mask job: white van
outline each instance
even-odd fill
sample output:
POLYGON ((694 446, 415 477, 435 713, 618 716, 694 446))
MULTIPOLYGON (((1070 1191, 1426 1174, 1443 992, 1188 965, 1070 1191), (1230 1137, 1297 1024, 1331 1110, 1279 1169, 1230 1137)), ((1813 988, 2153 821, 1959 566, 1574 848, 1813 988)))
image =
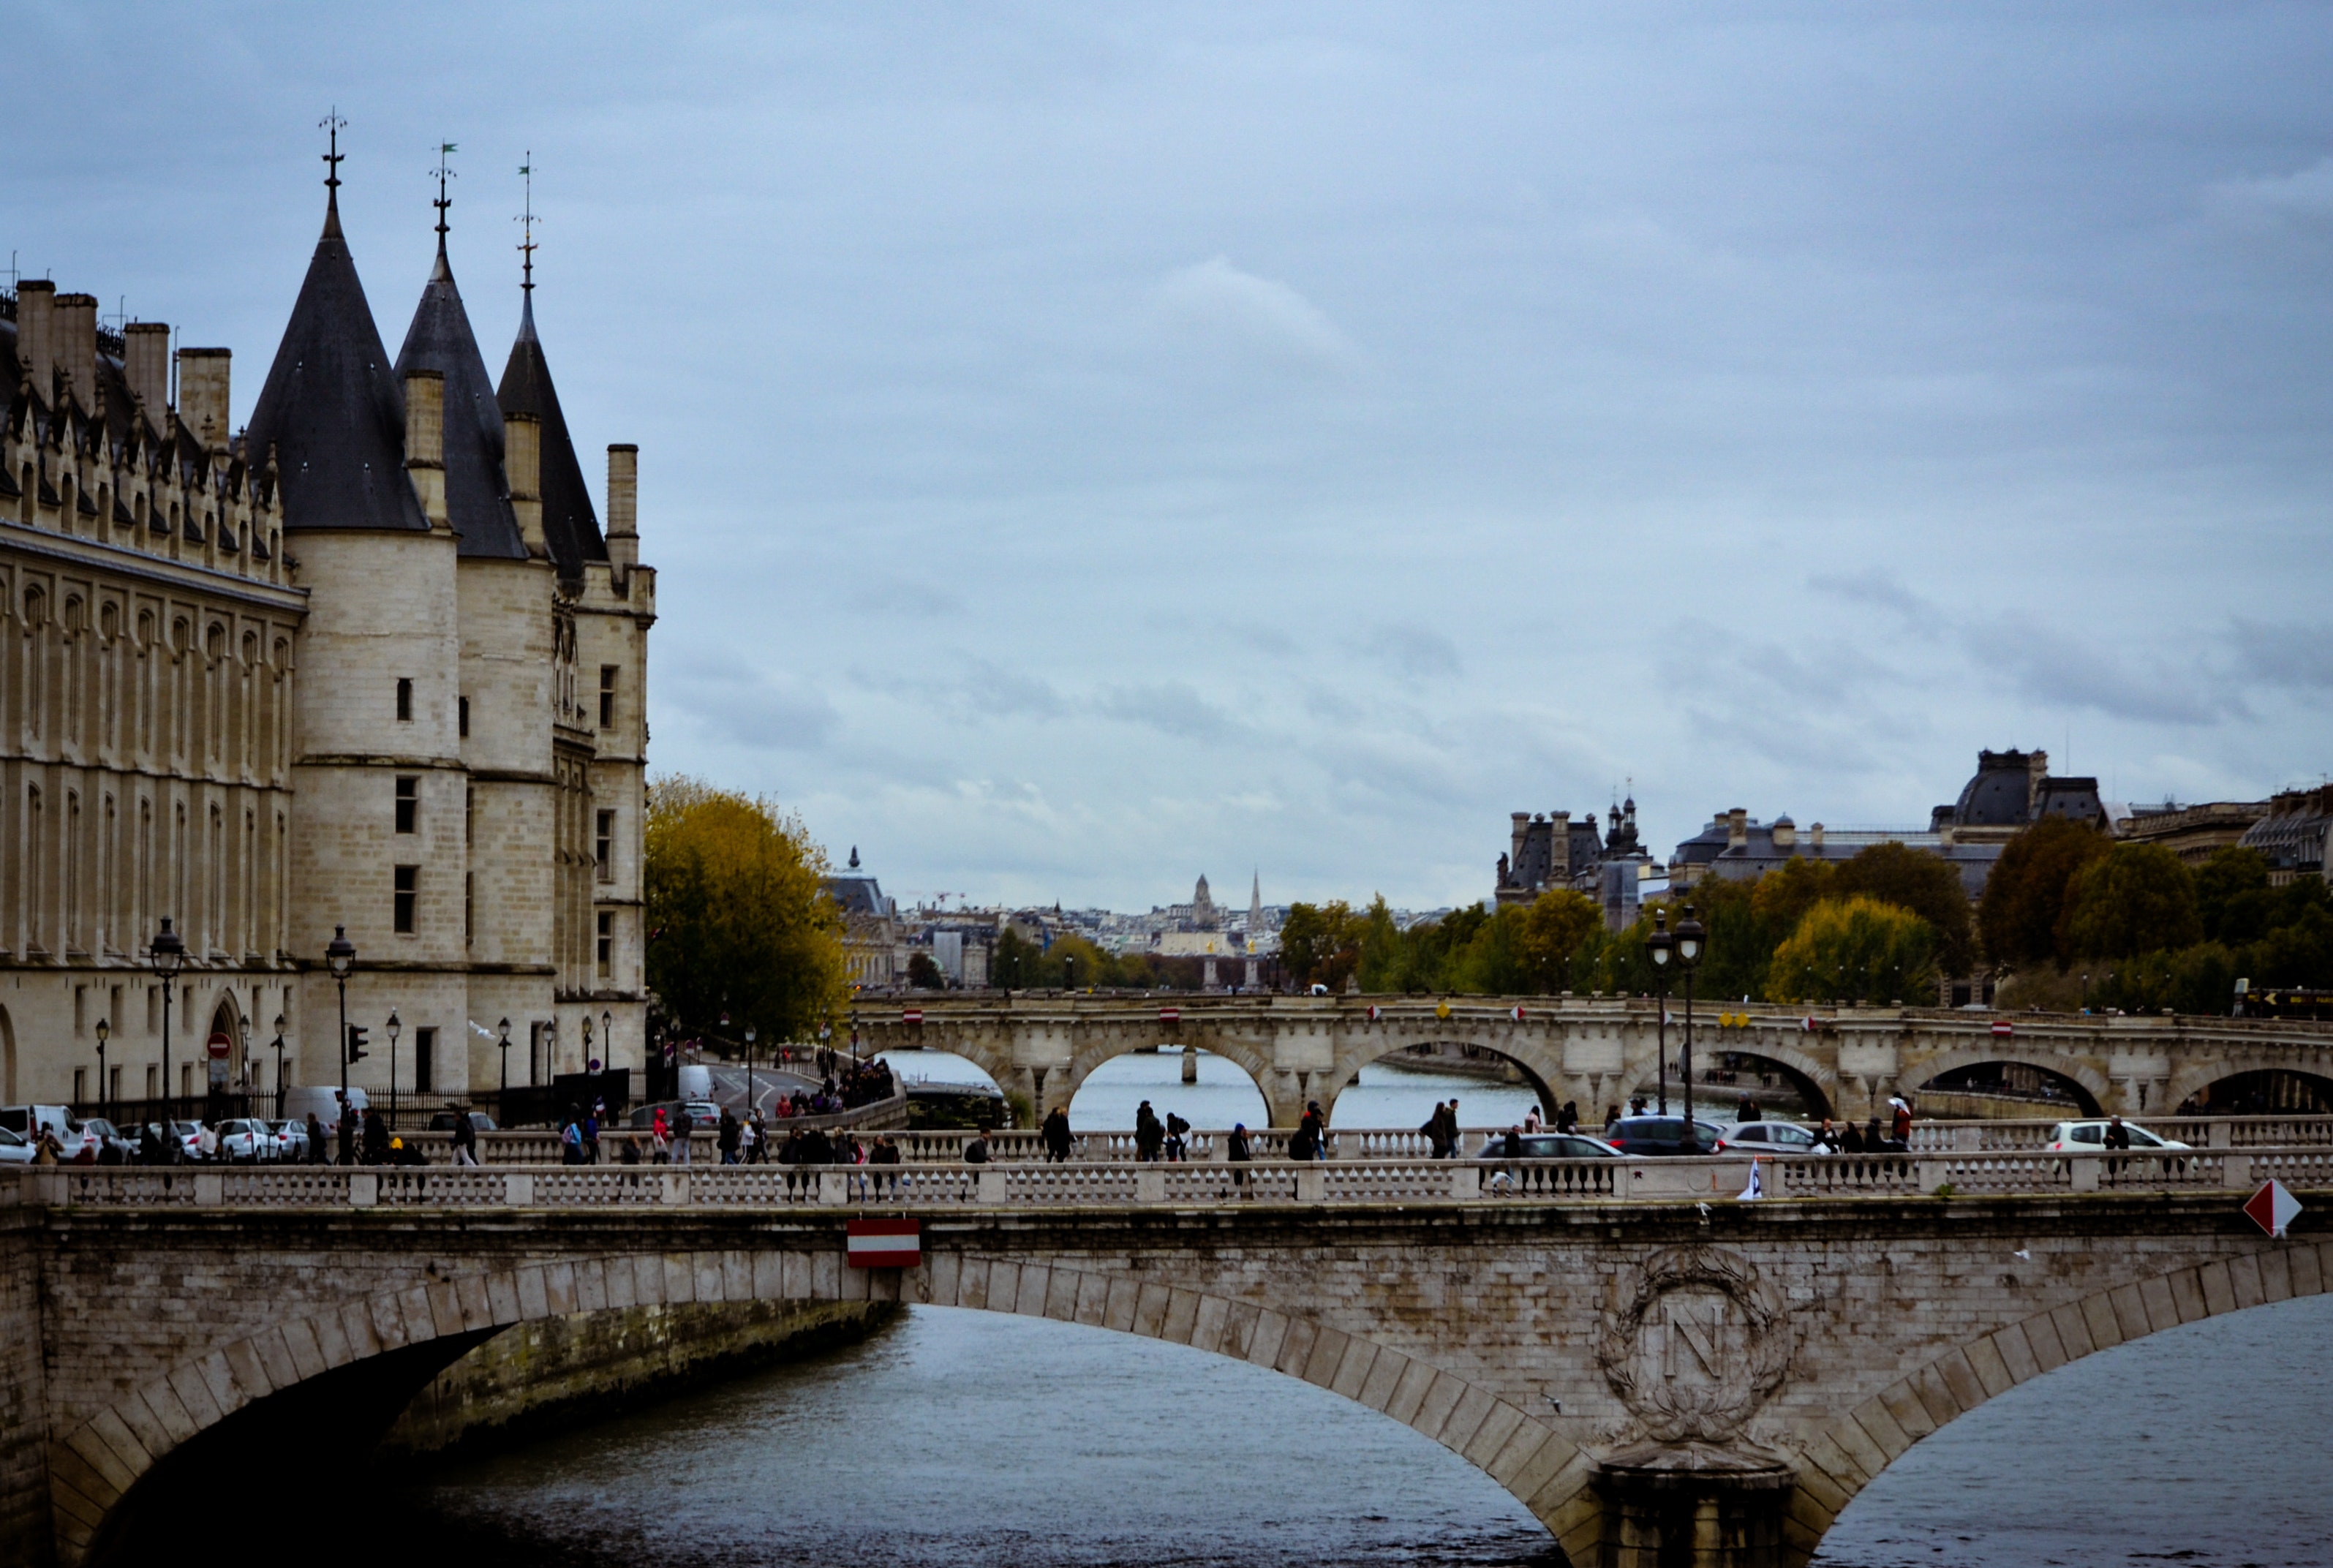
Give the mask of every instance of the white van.
MULTIPOLYGON (((338 1086, 301 1086, 285 1090, 283 1118, 304 1126, 306 1119, 312 1111, 327 1135, 337 1131, 340 1100, 338 1086)), ((352 1086, 347 1092, 350 1102, 360 1114, 369 1108, 369 1099, 364 1089, 352 1086)))
POLYGON ((78 1135, 77 1125, 67 1106, 34 1104, 0 1107, 0 1125, 29 1140, 35 1140, 39 1130, 44 1128, 55 1133, 61 1142, 78 1135))
POLYGON ((685 1101, 711 1101, 714 1097, 709 1068, 701 1064, 683 1064, 678 1067, 678 1099, 685 1101))

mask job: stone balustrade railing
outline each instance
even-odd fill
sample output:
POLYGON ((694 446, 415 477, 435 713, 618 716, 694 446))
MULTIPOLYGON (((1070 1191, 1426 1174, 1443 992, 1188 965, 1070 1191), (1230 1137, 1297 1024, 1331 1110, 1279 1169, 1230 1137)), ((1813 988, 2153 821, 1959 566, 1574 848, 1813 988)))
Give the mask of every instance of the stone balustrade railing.
MULTIPOLYGON (((591 1166, 412 1167, 19 1168, 0 1174, 0 1204, 211 1208, 392 1207, 429 1209, 710 1206, 863 1205, 890 1209, 1224 1205, 1256 1201, 1304 1204, 1707 1201, 1739 1198, 1750 1180, 1751 1160, 1699 1159, 1488 1161, 1393 1159, 1349 1162, 914 1164, 897 1166, 591 1166)), ((2271 1177, 2295 1189, 2333 1188, 2333 1145, 2101 1154, 1954 1151, 1873 1156, 1761 1156, 1756 1163, 1766 1199, 1851 1197, 2001 1196, 2192 1190, 2248 1191, 2271 1177)))

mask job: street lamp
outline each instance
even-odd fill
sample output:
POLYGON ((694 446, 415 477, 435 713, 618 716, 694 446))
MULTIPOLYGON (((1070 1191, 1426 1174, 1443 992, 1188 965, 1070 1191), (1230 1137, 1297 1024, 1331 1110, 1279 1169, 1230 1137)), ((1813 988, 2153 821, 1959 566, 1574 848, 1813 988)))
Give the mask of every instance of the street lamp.
POLYGON ((596 1059, 592 1056, 593 1038, 593 1022, 587 1011, 581 1020, 582 1045, 586 1073, 596 1071, 596 1059))
MULTIPOLYGON (((256 1075, 250 1051, 251 1027, 250 1018, 246 1015, 238 1021, 238 1036, 243 1060, 241 1071, 247 1086, 246 1092, 255 1098, 256 1085, 251 1082, 256 1075)), ((250 1105, 246 1101, 246 1115, 250 1105)))
POLYGON ((284 1038, 286 1019, 280 1012, 274 1020, 274 1034, 272 1045, 277 1056, 277 1086, 275 1093, 275 1113, 278 1120, 283 1119, 285 1099, 283 1054, 286 1048, 284 1038))
POLYGON ((603 1068, 612 1070, 615 1064, 613 1059, 613 1024, 611 1012, 604 1007, 600 1018, 601 1027, 600 1031, 603 1068))
POLYGON ((1685 905, 1675 935, 1675 959, 1685 976, 1686 1006, 1684 1042, 1680 1062, 1685 1136, 1688 1144, 1697 1148, 1697 1130, 1693 1119, 1693 971, 1702 957, 1705 933, 1690 903, 1685 905))
POLYGON ((387 1021, 386 1029, 390 1041, 391 1053, 389 1090, 389 1112, 392 1117, 397 1113, 398 1099, 396 1063, 398 1043, 402 1023, 394 1007, 387 1021))
POLYGON ((754 1047, 757 1037, 757 1028, 749 1023, 743 1034, 746 1048, 746 1060, 747 1073, 745 1103, 746 1115, 750 1118, 754 1108, 754 1047))
POLYGON ((1656 909, 1655 928, 1646 940, 1659 984, 1657 1034, 1659 1056, 1658 1072, 1659 1115, 1666 1115, 1666 971, 1672 957, 1675 939, 1666 928, 1666 909, 1656 909))
POLYGON ((110 1031, 110 1022, 101 1017, 96 1024, 97 1052, 100 1059, 99 1101, 101 1110, 108 1110, 108 1093, 106 1055, 107 1044, 110 1031))
POLYGON ((345 926, 336 925, 336 934, 326 948, 327 967, 336 981, 339 998, 339 1030, 341 1073, 341 1117, 349 1115, 349 1044, 346 1016, 346 984, 356 961, 356 948, 345 937, 345 926))
POLYGON ((553 1079, 557 1074, 557 1058, 558 1020, 555 1015, 543 1025, 543 1035, 547 1063, 553 1079))
POLYGON ((170 1028, 175 979, 185 964, 186 949, 183 938, 173 930, 171 917, 162 917, 160 929, 149 943, 149 960, 153 971, 161 978, 163 989, 162 1075, 163 1121, 167 1126, 171 1121, 170 1028))
POLYGON ((508 1119, 506 1101, 508 1085, 507 1053, 510 1047, 511 1021, 505 1016, 499 1020, 497 1030, 501 1066, 501 1082, 497 1103, 497 1117, 505 1122, 508 1119))

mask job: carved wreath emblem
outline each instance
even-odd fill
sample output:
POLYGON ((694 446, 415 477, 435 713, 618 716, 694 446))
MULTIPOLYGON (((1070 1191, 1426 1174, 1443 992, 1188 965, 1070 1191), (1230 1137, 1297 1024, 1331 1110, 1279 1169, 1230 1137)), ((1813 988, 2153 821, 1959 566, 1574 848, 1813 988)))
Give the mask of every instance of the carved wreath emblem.
POLYGON ((1599 1361, 1613 1392, 1644 1422, 1647 1434, 1658 1442, 1723 1441, 1734 1436, 1780 1384, 1789 1367, 1793 1338, 1781 1306, 1748 1258, 1720 1247, 1685 1247, 1658 1252, 1644 1264, 1633 1297, 1606 1317, 1598 1348, 1599 1361))

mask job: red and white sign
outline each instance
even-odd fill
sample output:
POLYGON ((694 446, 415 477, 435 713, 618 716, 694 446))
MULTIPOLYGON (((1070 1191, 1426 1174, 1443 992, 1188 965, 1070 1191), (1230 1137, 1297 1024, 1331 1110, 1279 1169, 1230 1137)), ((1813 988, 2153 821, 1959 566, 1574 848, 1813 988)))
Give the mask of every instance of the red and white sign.
POLYGON ((913 1218, 889 1219, 852 1219, 848 1222, 847 1263, 854 1268, 913 1268, 920 1265, 920 1221, 913 1218))
POLYGON ((923 1012, 919 1009, 904 1009, 900 1015, 901 1023, 920 1025, 923 1021, 923 1012))
POLYGON ((1381 1015, 1380 1009, 1377 1005, 1369 1005, 1366 1011, 1368 1021, 1373 1022, 1378 1021, 1381 1015))
POLYGON ((1178 1007, 1161 1007, 1158 1012, 1158 1018, 1160 1022, 1167 1024, 1176 1024, 1179 1022, 1180 1011, 1178 1007))
POLYGON ((225 1061, 231 1055, 232 1041, 226 1033, 215 1031, 207 1037, 207 1055, 214 1060, 225 1061))
POLYGON ((2271 1179, 2259 1189, 2242 1207, 2242 1212, 2272 1238, 2282 1238, 2291 1220, 2301 1211, 2302 1206, 2280 1182, 2271 1179))
POLYGON ((1519 1023, 1525 1021, 1525 1010, 1522 1005, 1518 1005, 1512 1009, 1511 1015, 1513 1020, 1519 1023))
POLYGON ((1993 1020, 1991 1024, 1991 1033, 1996 1037, 2007 1037, 2013 1034, 2013 1024, 2008 1020, 1993 1020))

